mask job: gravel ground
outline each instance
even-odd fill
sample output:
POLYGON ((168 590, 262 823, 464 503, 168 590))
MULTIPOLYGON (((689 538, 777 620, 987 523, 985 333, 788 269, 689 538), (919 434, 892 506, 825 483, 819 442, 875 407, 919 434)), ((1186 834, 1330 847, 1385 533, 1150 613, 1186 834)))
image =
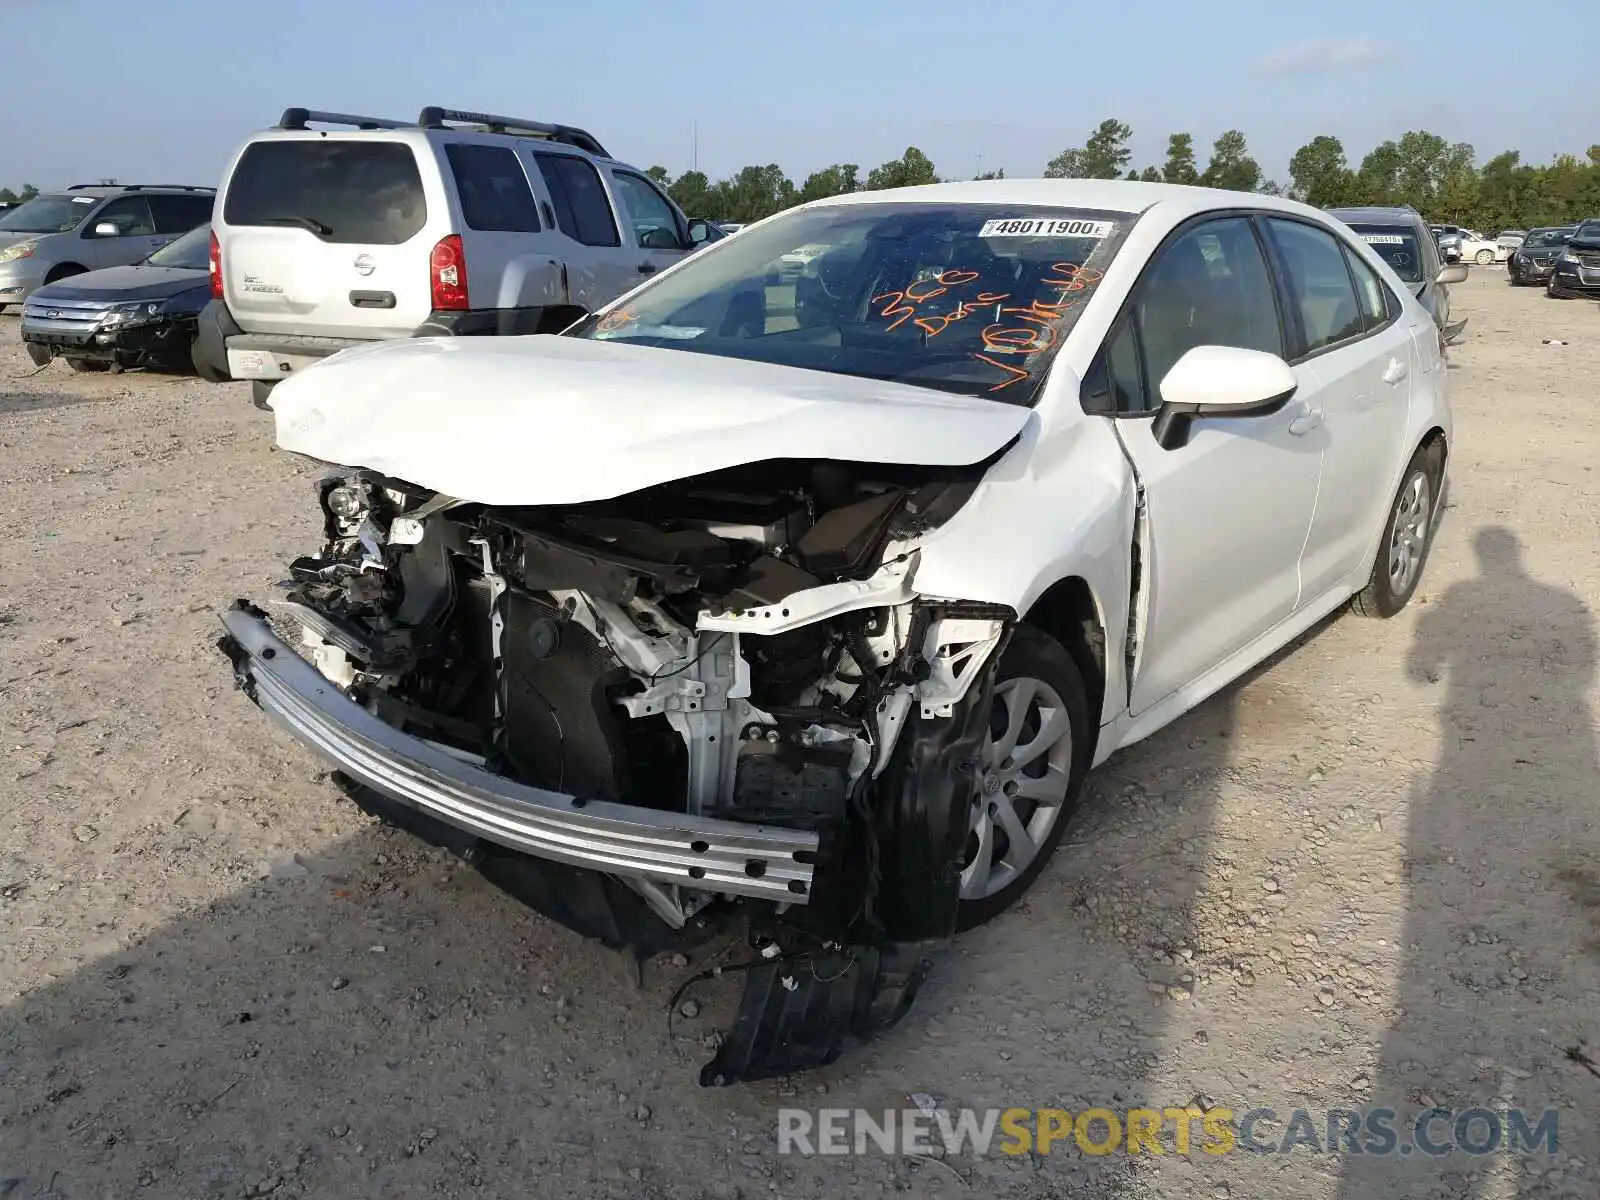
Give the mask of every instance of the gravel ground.
POLYGON ((0 330, 0 853, 0 1197, 714 1196, 1279 1197, 1594 1197, 1600 1194, 1600 1077, 1583 1060, 1600 1052, 1600 819, 1596 808, 1595 619, 1587 607, 1600 589, 1594 390, 1600 359, 1597 308, 1507 287, 1503 272, 1479 270, 1457 293, 1470 333, 1451 361, 1458 426, 1451 501, 1418 602, 1393 622, 1332 619, 1294 650, 1098 772, 1069 839, 1025 906, 957 944, 901 1027, 828 1070, 781 1083, 702 1091, 693 1077, 737 1001, 732 980, 699 990, 694 1014, 667 1021, 666 1000, 691 968, 663 959, 647 964, 641 989, 622 961, 527 912, 439 854, 367 820, 329 785, 322 768, 237 694, 214 643, 217 610, 236 596, 268 597, 288 558, 318 541, 307 470, 271 448, 270 423, 240 388, 155 376, 72 376, 61 363, 31 376, 9 315, 0 330), (950 1105, 1307 1107, 1518 1105, 1560 1109, 1558 1156, 1110 1155, 800 1158, 775 1153, 779 1106, 900 1108, 915 1091, 950 1105))

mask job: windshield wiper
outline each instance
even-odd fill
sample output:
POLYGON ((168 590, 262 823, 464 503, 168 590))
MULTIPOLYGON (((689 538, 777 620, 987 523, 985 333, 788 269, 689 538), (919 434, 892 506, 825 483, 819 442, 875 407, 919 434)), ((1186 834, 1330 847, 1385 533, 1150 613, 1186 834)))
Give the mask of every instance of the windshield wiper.
POLYGON ((330 226, 310 216, 295 215, 293 216, 269 217, 260 218, 253 223, 261 225, 278 225, 299 227, 305 229, 322 238, 331 237, 334 231, 330 226))

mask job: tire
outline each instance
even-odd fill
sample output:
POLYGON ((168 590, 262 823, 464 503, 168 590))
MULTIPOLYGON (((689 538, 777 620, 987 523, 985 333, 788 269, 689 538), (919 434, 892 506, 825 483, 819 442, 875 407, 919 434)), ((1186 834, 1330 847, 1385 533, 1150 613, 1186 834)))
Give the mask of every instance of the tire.
POLYGON ((1562 299, 1566 298, 1563 290, 1557 287, 1553 277, 1547 285, 1546 290, 1547 298, 1554 299, 1562 299))
POLYGON ((272 411, 269 399, 271 393, 275 385, 274 381, 253 380, 251 384, 251 398, 254 406, 264 411, 272 411))
POLYGON ((1489 250, 1480 250, 1475 255, 1474 260, 1477 265, 1482 266, 1487 266, 1492 264, 1495 260, 1494 252, 1489 250))
POLYGON ((79 373, 102 373, 108 371, 110 363, 89 360, 79 357, 66 357, 65 360, 70 369, 79 373))
POLYGON ((999 664, 990 738, 969 808, 972 824, 963 856, 957 930, 969 930, 988 921, 1016 903, 1037 879, 1065 833, 1089 768, 1093 732, 1083 678, 1071 655, 1058 641, 1034 626, 1018 626, 999 664), (1009 768, 1002 765, 1011 759, 999 757, 1014 720, 1019 731, 1010 744, 1027 752, 1040 742, 1049 722, 1064 721, 1064 735, 1039 748, 1035 755, 1009 768), (1033 833, 1032 857, 1016 855, 1005 825, 1033 833), (977 856, 986 851, 988 869, 981 876, 977 856), (1036 799, 1023 794, 1030 789, 1041 793, 1036 799))
POLYGON ((1351 610, 1362 616, 1387 619, 1398 613, 1410 601, 1423 575, 1436 522, 1443 463, 1442 451, 1436 446, 1420 446, 1409 462, 1390 507, 1368 585, 1351 600, 1351 610))

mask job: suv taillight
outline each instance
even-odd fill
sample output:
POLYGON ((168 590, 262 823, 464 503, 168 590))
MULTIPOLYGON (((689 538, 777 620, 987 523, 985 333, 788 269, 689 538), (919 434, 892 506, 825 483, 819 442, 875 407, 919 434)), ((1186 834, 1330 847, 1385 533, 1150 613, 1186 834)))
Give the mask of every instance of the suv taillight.
POLYGON ((214 230, 210 233, 209 248, 209 265, 211 294, 214 299, 224 299, 224 289, 220 243, 214 230))
POLYGON ((463 311, 469 308, 466 268, 462 238, 453 234, 442 238, 431 251, 430 264, 432 307, 434 311, 463 311))

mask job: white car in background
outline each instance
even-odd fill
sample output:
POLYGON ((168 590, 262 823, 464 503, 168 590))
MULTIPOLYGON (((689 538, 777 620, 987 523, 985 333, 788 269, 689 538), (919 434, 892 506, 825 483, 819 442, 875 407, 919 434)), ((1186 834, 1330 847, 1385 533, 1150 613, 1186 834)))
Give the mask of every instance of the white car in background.
POLYGON ((1452 426, 1440 333, 1431 315, 1370 245, 1322 211, 1279 197, 1115 180, 1011 180, 856 193, 795 208, 695 254, 557 336, 391 340, 339 354, 291 374, 273 396, 278 445, 331 465, 319 489, 326 544, 291 564, 286 620, 302 625, 304 658, 245 600, 226 612, 223 648, 246 695, 338 767, 332 780, 361 806, 467 857, 499 885, 579 931, 645 955, 723 920, 747 919, 766 950, 747 973, 742 1014, 701 1082, 771 1077, 833 1061, 845 1039, 900 1019, 940 945, 1017 903, 1047 865, 1093 766, 1155 732, 1346 604, 1365 616, 1392 617, 1416 591, 1441 509, 1452 426), (806 251, 793 299, 764 285, 771 264, 806 251))
POLYGON ((1490 265, 1505 258, 1509 252, 1501 248, 1497 243, 1486 239, 1471 230, 1463 232, 1460 244, 1462 261, 1484 266, 1490 265))

